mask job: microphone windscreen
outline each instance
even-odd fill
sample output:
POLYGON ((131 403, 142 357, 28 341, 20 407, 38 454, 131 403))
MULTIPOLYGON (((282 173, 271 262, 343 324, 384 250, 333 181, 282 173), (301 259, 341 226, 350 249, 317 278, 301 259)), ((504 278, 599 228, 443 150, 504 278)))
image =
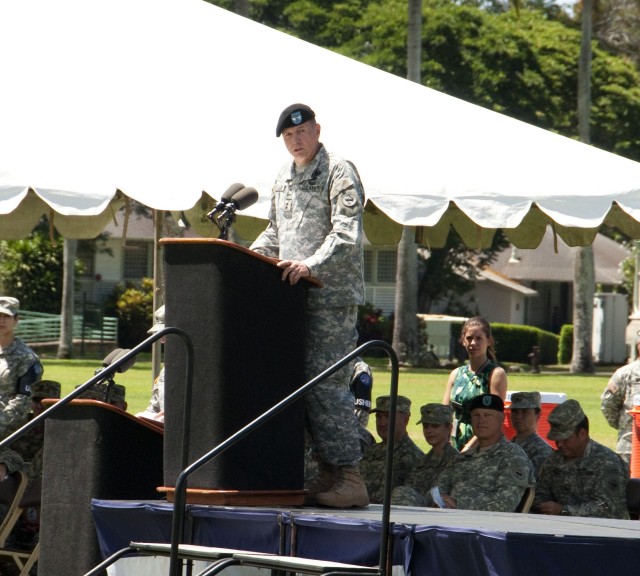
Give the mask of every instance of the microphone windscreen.
MULTIPOLYGON (((116 369, 116 373, 124 373, 133 366, 136 362, 136 357, 134 356, 130 358, 123 364, 116 369)), ((118 356, 114 360, 115 362, 125 355, 130 352, 130 349, 122 349, 118 356)))
POLYGON ((255 203, 258 199, 258 193, 256 189, 252 187, 246 187, 234 194, 232 201, 236 205, 238 210, 241 210, 247 208, 255 203))
POLYGON ((123 350, 120 348, 116 348, 106 356, 103 360, 103 367, 106 367, 113 363, 117 356, 121 354, 123 350))
POLYGON ((238 183, 234 183, 222 194, 221 201, 229 202, 235 194, 241 190, 245 188, 244 184, 238 183))

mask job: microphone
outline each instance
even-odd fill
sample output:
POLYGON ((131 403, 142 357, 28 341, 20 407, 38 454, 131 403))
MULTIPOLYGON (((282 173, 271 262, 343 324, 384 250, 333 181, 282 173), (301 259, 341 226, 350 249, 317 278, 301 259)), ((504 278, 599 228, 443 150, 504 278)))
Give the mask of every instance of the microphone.
MULTIPOLYGON (((123 364, 116 369, 116 373, 123 373, 130 369, 136 362, 136 357, 134 356, 129 359, 123 364)), ((113 359, 111 363, 112 363, 118 360, 123 356, 130 352, 130 349, 121 349, 119 354, 113 359)))
POLYGON ((251 206, 258 200, 258 193, 256 189, 252 187, 243 187, 243 189, 239 190, 232 196, 231 201, 227 203, 224 212, 220 215, 219 220, 220 221, 224 220, 230 217, 232 218, 237 210, 242 210, 251 206))
POLYGON ((228 187, 228 188, 222 195, 221 200, 219 201, 211 212, 207 214, 208 218, 212 219, 214 215, 224 210, 227 205, 231 200, 231 199, 236 193, 245 188, 244 184, 238 183, 234 183, 228 187))
POLYGON ((102 371, 107 367, 112 364, 115 360, 124 350, 120 348, 116 348, 107 355, 103 360, 102 365, 104 367, 96 369, 94 375, 96 375, 102 371))

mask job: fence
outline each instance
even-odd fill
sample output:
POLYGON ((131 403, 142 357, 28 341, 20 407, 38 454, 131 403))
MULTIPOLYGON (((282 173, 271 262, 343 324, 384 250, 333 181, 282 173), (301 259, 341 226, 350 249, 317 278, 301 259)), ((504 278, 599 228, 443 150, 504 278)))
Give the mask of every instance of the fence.
MULTIPOLYGON (((61 316, 57 315, 24 311, 20 310, 20 320, 16 328, 16 335, 28 344, 39 344, 56 343, 60 340, 61 316)), ((100 317, 97 322, 95 316, 90 323, 80 315, 73 315, 73 333, 72 337, 74 341, 112 342, 117 343, 118 325, 118 319, 113 317, 100 317)))

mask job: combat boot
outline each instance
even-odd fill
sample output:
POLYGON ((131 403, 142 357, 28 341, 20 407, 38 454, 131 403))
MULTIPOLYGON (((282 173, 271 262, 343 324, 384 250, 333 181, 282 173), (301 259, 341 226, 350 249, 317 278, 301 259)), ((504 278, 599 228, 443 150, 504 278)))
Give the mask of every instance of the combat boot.
POLYGON ((318 474, 307 484, 305 484, 305 489, 307 493, 305 497, 305 505, 312 505, 316 503, 315 497, 317 493, 324 493, 332 489, 340 478, 338 467, 318 460, 318 474))
POLYGON ((369 499, 365 483, 359 471, 358 466, 343 466, 339 468, 340 480, 329 490, 315 494, 315 502, 320 505, 337 508, 363 507, 369 505, 369 499))

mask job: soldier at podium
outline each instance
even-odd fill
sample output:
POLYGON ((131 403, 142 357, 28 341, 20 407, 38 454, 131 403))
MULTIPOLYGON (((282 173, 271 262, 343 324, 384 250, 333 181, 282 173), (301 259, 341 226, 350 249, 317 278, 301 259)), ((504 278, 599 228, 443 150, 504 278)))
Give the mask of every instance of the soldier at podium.
MULTIPOLYGON (((305 369, 307 380, 311 379, 353 350, 357 343, 357 307, 364 302, 362 227, 364 192, 357 170, 353 164, 328 152, 320 141, 320 126, 311 107, 298 103, 287 107, 279 116, 275 135, 282 138, 293 160, 282 167, 273 186, 268 226, 250 247, 259 254, 280 259, 283 280, 295 285, 302 278, 315 277, 324 287, 309 289, 306 304, 306 348, 305 369)), ((358 424, 353 409, 353 396, 349 389, 351 368, 347 366, 312 389, 305 398, 307 427, 319 458, 319 472, 316 477, 304 479, 311 500, 320 505, 340 508, 367 505, 369 501, 365 484, 360 474, 358 464, 361 458, 358 424)))

